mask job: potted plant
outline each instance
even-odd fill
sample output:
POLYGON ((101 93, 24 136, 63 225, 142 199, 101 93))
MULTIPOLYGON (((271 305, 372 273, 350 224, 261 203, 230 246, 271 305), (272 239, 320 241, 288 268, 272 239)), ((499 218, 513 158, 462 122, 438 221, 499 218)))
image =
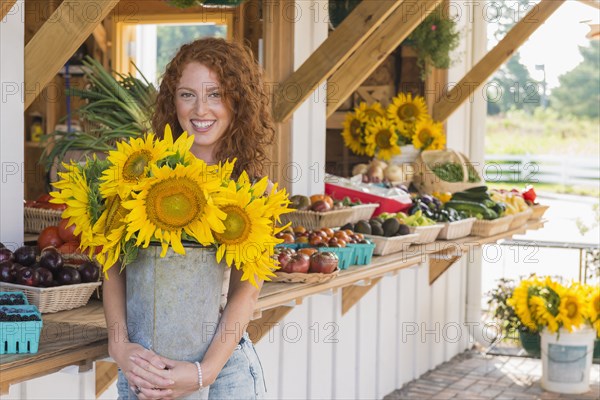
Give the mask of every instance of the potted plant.
POLYGON ((512 296, 515 288, 515 283, 514 279, 500 278, 496 287, 487 293, 490 315, 500 326, 501 334, 502 338, 518 340, 525 351, 532 357, 540 357, 540 335, 537 329, 532 329, 522 324, 513 307, 507 303, 512 296))
POLYGON ((379 102, 368 105, 363 102, 351 112, 347 113, 342 134, 346 146, 355 153, 359 155, 366 155, 400 164, 414 161, 421 150, 440 150, 444 148, 446 141, 442 124, 433 120, 428 111, 424 97, 420 96, 414 96, 410 93, 399 93, 385 109, 379 102), (408 157, 397 157, 402 155, 408 157))
POLYGON ((521 323, 532 330, 536 330, 541 333, 542 385, 547 390, 564 393, 585 393, 589 388, 589 374, 593 356, 594 340, 596 339, 600 305, 600 287, 582 284, 576 282, 566 286, 551 277, 539 278, 535 275, 522 281, 514 290, 508 302, 514 309, 521 323))

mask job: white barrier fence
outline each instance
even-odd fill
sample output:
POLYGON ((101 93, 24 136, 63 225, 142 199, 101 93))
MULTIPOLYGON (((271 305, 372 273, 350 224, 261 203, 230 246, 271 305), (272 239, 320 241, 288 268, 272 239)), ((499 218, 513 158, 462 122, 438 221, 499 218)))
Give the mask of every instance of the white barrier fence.
POLYGON ((600 159, 592 157, 582 157, 547 155, 486 155, 484 173, 487 182, 516 182, 539 183, 549 183, 566 185, 589 186, 599 187, 600 181, 600 159))

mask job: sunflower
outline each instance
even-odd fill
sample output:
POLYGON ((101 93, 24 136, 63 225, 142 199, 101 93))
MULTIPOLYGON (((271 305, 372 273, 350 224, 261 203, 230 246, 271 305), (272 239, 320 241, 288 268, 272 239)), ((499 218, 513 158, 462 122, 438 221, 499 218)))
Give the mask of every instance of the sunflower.
MULTIPOLYGON (((128 211, 123 205, 119 196, 114 196, 106 200, 106 208, 96 223, 93 228, 97 238, 97 247, 102 246, 102 247, 96 258, 103 267, 103 273, 109 270, 118 260, 121 254, 122 246, 126 231, 126 219, 128 211)), ((89 253, 93 253, 95 249, 91 248, 89 253)))
POLYGON ((194 142, 194 135, 189 135, 185 130, 174 142, 171 128, 169 124, 166 124, 163 136, 163 140, 166 144, 168 151, 172 153, 174 163, 179 162, 183 164, 188 165, 197 158, 192 154, 190 150, 194 142))
POLYGON ((390 160, 393 155, 400 154, 401 150, 397 143, 398 138, 395 127, 392 122, 383 118, 378 119, 368 127, 368 134, 366 139, 367 145, 367 154, 373 156, 376 152, 378 157, 384 160, 390 160))
POLYGON ((531 312, 532 317, 538 326, 547 326, 551 333, 555 333, 559 328, 557 319, 554 316, 549 309, 549 305, 543 297, 536 295, 532 295, 529 300, 529 304, 531 312))
POLYGON ((344 140, 345 145, 353 152, 358 155, 365 155, 365 144, 363 140, 363 126, 366 121, 366 116, 361 112, 356 109, 354 113, 348 113, 343 124, 343 130, 341 134, 344 140))
POLYGON ((64 204, 68 207, 63 211, 62 218, 69 218, 69 225, 75 224, 74 235, 81 235, 81 241, 82 245, 87 245, 93 243, 94 239, 92 231, 92 227, 94 222, 94 205, 98 203, 96 195, 88 184, 83 168, 76 163, 72 162, 71 164, 62 164, 66 171, 57 173, 61 179, 52 185, 59 191, 49 193, 52 197, 50 202, 56 204, 64 204))
POLYGON ((434 123, 430 118, 416 123, 413 138, 413 144, 415 148, 425 150, 425 149, 434 150, 439 150, 443 149, 446 142, 445 136, 443 134, 443 127, 441 123, 435 122, 434 123))
POLYGON ((579 294, 574 289, 567 289, 561 297, 561 302, 560 300, 558 319, 567 330, 571 332, 575 328, 579 327, 584 321, 584 316, 586 313, 586 306, 585 302, 579 294))
POLYGON ((361 102, 358 108, 355 108, 355 113, 363 120, 369 121, 373 121, 379 118, 385 118, 386 112, 380 102, 376 102, 368 106, 365 102, 361 102))
POLYGON ((535 283, 531 280, 523 280, 514 290, 512 295, 507 302, 513 308, 521 323, 532 331, 537 331, 537 326, 533 320, 529 307, 529 290, 535 283))
POLYGON ((108 160, 112 166, 102 174, 100 189, 103 197, 107 198, 118 194, 122 199, 126 198, 141 179, 147 176, 151 166, 155 164, 160 160, 174 153, 168 150, 168 141, 155 140, 153 134, 149 134, 144 138, 131 138, 128 143, 124 142, 117 142, 117 150, 109 152, 108 160))
POLYGON ((274 260, 268 256, 273 253, 272 248, 282 240, 274 238, 272 221, 268 216, 270 211, 266 204, 266 198, 261 197, 253 198, 252 186, 246 182, 238 188, 235 182, 230 181, 227 187, 215 198, 215 202, 226 215, 224 222, 225 230, 220 232, 213 232, 218 247, 216 258, 219 263, 225 257, 226 264, 231 267, 234 262, 238 269, 241 265, 245 277, 241 280, 249 280, 256 287, 255 275, 262 279, 272 275, 272 271, 275 267, 274 260), (246 274, 248 269, 252 270, 252 274, 246 274))
POLYGON ((154 238, 161 242, 162 248, 161 257, 165 257, 169 244, 177 254, 186 254, 181 242, 182 231, 191 236, 203 245, 210 245, 215 240, 211 231, 222 233, 225 229, 223 222, 227 215, 214 205, 212 196, 218 192, 222 182, 202 172, 207 169, 201 160, 188 166, 178 164, 173 170, 167 166, 159 167, 152 165, 151 178, 143 179, 136 188, 140 193, 132 192, 133 200, 123 201, 122 206, 131 212, 126 216, 127 228, 126 240, 137 234, 136 246, 144 243, 143 248, 147 247, 150 241, 154 238))
POLYGON ((590 294, 589 298, 590 298, 589 304, 590 320, 593 322, 600 321, 600 291, 598 287, 590 287, 590 294))
POLYGON ((398 96, 394 97, 391 104, 388 106, 387 111, 388 118, 395 122, 401 132, 406 132, 411 131, 415 124, 428 118, 428 110, 424 98, 421 96, 416 96, 413 100, 412 93, 399 93, 398 96))

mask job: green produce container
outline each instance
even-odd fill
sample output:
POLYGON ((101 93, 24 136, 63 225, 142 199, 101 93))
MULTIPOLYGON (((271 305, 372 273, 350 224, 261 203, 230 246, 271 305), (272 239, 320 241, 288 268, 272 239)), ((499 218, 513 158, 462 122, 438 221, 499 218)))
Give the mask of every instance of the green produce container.
POLYGON ((348 246, 346 247, 319 247, 316 249, 320 252, 330 252, 334 253, 338 256, 339 260, 338 267, 340 270, 344 270, 354 263, 354 249, 348 246))
POLYGON ((366 244, 349 244, 346 246, 354 249, 353 262, 354 265, 367 265, 371 263, 372 258, 375 247, 375 243, 370 242, 366 244))

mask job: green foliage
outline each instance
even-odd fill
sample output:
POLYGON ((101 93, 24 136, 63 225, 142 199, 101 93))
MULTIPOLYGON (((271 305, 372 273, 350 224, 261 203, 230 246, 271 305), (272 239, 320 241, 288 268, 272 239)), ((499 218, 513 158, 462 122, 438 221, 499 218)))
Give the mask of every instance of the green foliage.
POLYGON ((449 68, 452 62, 450 54, 458 45, 460 41, 460 33, 457 32, 455 22, 443 13, 440 6, 434 11, 407 37, 407 42, 413 46, 417 53, 417 63, 422 72, 421 77, 424 80, 429 73, 432 67, 443 69, 449 68))
POLYGON ((578 116, 593 118, 600 117, 600 41, 590 41, 590 47, 579 47, 583 61, 572 70, 564 74, 559 77, 560 86, 552 91, 551 97, 552 103, 552 107, 562 114, 569 113, 578 116))
POLYGON ((541 96, 541 85, 531 77, 527 68, 520 61, 520 54, 516 52, 513 57, 497 71, 487 88, 488 110, 488 114, 493 115, 500 113, 504 113, 511 109, 524 110, 531 113, 535 108, 540 106, 541 96))
POLYGON ((226 38, 227 33, 227 29, 226 25, 207 24, 201 24, 197 25, 158 25, 157 30, 157 81, 164 71, 168 63, 173 57, 182 45, 204 37, 209 37, 226 38))
POLYGON ((488 301, 489 311, 491 318, 499 324, 502 330, 502 337, 507 338, 518 338, 518 330, 524 327, 516 314, 514 309, 507 303, 508 299, 512 296, 516 285, 513 279, 502 278, 498 280, 498 285, 487 293, 488 301))

